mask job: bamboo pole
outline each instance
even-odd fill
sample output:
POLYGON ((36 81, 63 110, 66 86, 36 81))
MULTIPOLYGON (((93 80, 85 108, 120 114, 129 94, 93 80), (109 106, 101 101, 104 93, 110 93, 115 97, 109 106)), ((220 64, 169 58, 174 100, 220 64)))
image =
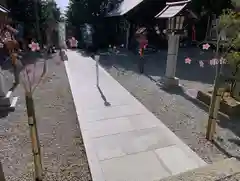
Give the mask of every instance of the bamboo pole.
POLYGON ((214 140, 213 139, 214 134, 216 129, 216 123, 217 119, 218 111, 220 105, 219 94, 218 95, 220 84, 220 77, 221 67, 219 57, 219 49, 220 37, 218 31, 218 27, 216 31, 217 33, 217 42, 216 57, 218 61, 216 67, 216 71, 214 83, 214 88, 212 94, 211 102, 209 110, 208 124, 206 134, 206 138, 210 141, 214 140))
POLYGON ((222 88, 218 88, 217 91, 215 98, 214 102, 215 101, 214 106, 212 106, 213 110, 212 110, 211 114, 209 114, 208 126, 207 131, 207 139, 210 141, 212 141, 214 137, 214 135, 216 132, 216 125, 218 113, 220 106, 221 99, 224 92, 224 89, 222 88))
POLYGON ((42 181, 43 172, 41 160, 41 156, 39 140, 38 135, 36 120, 35 114, 34 103, 32 95, 29 91, 25 95, 26 106, 27 108, 28 122, 30 129, 30 134, 32 142, 32 150, 34 158, 35 174, 35 181, 42 181))

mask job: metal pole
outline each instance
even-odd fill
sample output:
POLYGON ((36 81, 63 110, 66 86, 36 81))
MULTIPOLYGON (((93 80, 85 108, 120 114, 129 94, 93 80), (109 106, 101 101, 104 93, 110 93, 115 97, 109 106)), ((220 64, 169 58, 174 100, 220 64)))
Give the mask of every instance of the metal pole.
POLYGON ((100 56, 99 55, 95 55, 95 58, 94 56, 96 63, 96 84, 98 88, 99 86, 99 62, 100 56))

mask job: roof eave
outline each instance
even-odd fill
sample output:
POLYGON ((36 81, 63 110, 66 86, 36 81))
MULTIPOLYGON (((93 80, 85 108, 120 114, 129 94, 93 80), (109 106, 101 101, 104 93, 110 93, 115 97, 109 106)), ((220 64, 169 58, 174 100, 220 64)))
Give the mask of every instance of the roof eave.
POLYGON ((184 1, 170 2, 166 2, 166 5, 178 5, 182 4, 189 3, 192 1, 190 0, 184 0, 184 1))
POLYGON ((183 11, 183 8, 184 10, 187 6, 190 1, 191 3, 191 0, 182 0, 184 1, 171 2, 167 2, 165 8, 156 15, 155 18, 161 19, 168 18, 172 18, 183 11), (170 8, 175 6, 182 6, 182 7, 177 13, 173 13, 173 14, 166 17, 167 16, 160 16, 163 15, 167 10, 168 12, 169 7, 170 8))
POLYGON ((9 13, 11 11, 9 10, 3 6, 1 4, 0 7, 0 12, 5 13, 9 13))

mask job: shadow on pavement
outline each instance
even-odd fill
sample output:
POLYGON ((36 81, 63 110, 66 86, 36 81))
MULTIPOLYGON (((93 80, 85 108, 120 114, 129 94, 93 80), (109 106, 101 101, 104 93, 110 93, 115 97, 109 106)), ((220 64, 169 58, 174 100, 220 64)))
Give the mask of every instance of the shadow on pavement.
MULTIPOLYGON (((218 121, 217 123, 219 127, 228 129, 232 131, 239 139, 240 136, 240 129, 239 131, 240 125, 239 118, 237 117, 228 117, 228 116, 221 113, 219 113, 218 116, 218 121)), ((163 90, 168 93, 182 96, 183 97, 187 100, 192 102, 193 104, 197 106, 201 109, 208 113, 209 111, 209 106, 208 106, 195 98, 188 94, 184 88, 180 87, 172 89, 167 89, 163 87, 162 86, 161 84, 157 83, 158 86, 163 90)), ((234 155, 227 151, 226 147, 221 144, 221 138, 217 137, 215 141, 213 141, 213 144, 225 155, 230 158, 233 157, 239 160, 240 160, 240 158, 238 155, 234 155)), ((240 140, 238 139, 229 139, 228 141, 233 143, 237 146, 240 146, 240 140)))
MULTIPOLYGON (((215 72, 215 68, 206 64, 204 68, 200 68, 198 61, 201 60, 210 60, 212 55, 208 53, 201 55, 199 49, 195 48, 191 48, 187 49, 182 48, 179 52, 176 75, 179 79, 183 80, 196 81, 209 84, 213 83, 215 72), (186 57, 190 57, 193 60, 191 65, 187 65, 184 61, 186 57)), ((103 66, 108 67, 112 67, 112 66, 124 69, 127 71, 133 71, 138 73, 138 68, 136 65, 138 64, 139 56, 133 53, 123 49, 118 52, 104 52, 100 53, 100 62, 103 66)), ((152 76, 156 76, 163 77, 165 72, 166 67, 167 51, 165 50, 161 50, 157 53, 147 54, 145 57, 146 61, 145 68, 145 74, 152 76)))
POLYGON ((111 106, 110 102, 107 101, 107 99, 99 86, 97 86, 98 89, 102 99, 103 99, 105 107, 106 106, 107 107, 111 106))
POLYGON ((219 150, 225 155, 229 158, 235 158, 240 161, 240 157, 236 155, 233 155, 227 151, 227 150, 222 147, 220 142, 215 141, 211 142, 215 145, 213 146, 217 146, 215 147, 219 150))

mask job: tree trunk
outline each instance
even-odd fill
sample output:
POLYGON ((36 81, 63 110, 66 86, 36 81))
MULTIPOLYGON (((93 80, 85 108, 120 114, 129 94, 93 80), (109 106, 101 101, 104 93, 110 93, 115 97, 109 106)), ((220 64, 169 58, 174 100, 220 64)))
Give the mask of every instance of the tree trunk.
POLYGON ((38 135, 36 120, 35 113, 33 98, 31 93, 27 92, 25 95, 26 105, 27 108, 28 122, 30 129, 30 133, 32 144, 32 150, 34 158, 35 174, 35 181, 42 181, 42 177, 43 173, 41 159, 40 147, 38 135))

